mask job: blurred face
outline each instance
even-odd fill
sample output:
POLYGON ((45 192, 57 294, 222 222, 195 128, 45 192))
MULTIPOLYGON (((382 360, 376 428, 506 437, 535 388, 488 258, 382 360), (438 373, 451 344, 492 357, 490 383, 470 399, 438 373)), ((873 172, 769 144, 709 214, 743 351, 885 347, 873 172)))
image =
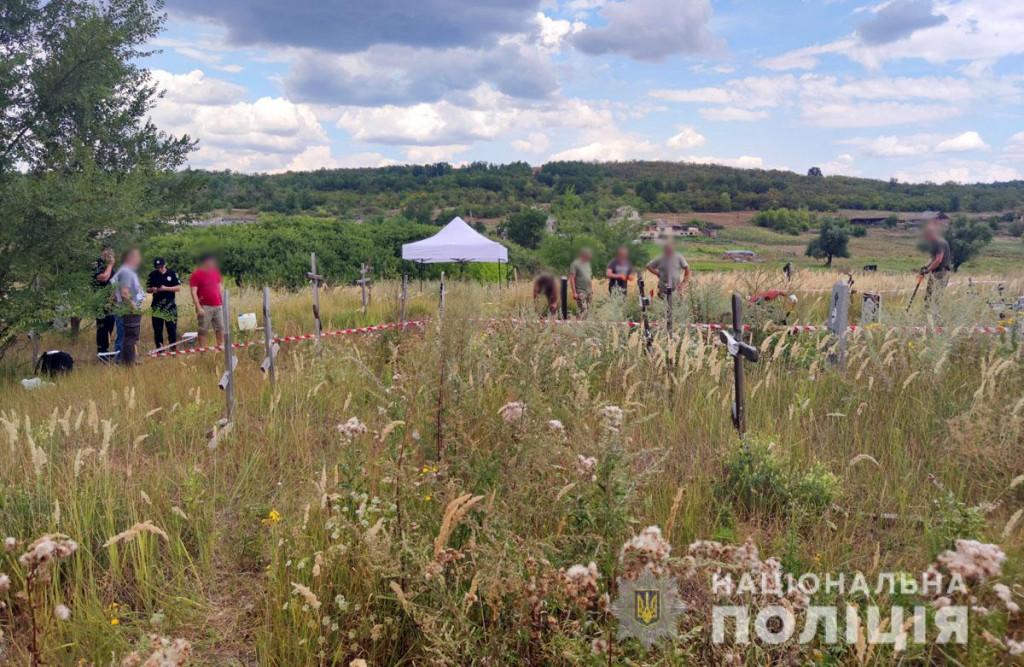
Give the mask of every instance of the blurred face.
POLYGON ((138 268, 141 263, 141 255, 140 251, 132 249, 128 254, 126 258, 125 264, 130 267, 134 268, 138 268))
POLYGON ((592 259, 592 254, 590 250, 585 248, 581 250, 580 255, 580 259, 583 261, 588 262, 592 259))
POLYGON ((619 247, 616 253, 616 259, 621 262, 625 262, 628 258, 628 249, 623 247, 619 247))
POLYGON ((110 248, 103 248, 100 255, 101 259, 106 262, 110 262, 114 261, 114 251, 110 248))
POLYGON ((674 254, 675 250, 673 244, 665 244, 663 247, 663 254, 666 256, 670 256, 674 254))
POLYGON ((932 224, 925 226, 924 233, 924 238, 929 241, 934 241, 939 237, 939 233, 937 227, 932 224))
POLYGON ((215 257, 210 257, 205 259, 202 263, 203 268, 209 269, 213 269, 217 268, 217 261, 215 257))

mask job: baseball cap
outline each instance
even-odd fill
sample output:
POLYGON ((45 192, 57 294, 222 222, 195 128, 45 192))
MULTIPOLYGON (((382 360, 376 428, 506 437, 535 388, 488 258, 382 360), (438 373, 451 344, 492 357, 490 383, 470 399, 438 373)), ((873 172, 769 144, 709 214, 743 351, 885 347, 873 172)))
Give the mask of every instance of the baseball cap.
POLYGON ((158 257, 153 260, 153 264, 154 268, 159 268, 164 267, 166 263, 164 259, 160 257, 158 257))

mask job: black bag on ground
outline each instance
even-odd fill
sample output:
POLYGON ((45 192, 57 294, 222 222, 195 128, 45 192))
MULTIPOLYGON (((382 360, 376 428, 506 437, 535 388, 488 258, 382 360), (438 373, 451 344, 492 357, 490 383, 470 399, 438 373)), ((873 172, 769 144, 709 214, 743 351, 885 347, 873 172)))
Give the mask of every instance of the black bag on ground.
POLYGON ((56 350, 51 350, 42 354, 37 361, 36 366, 36 374, 42 373, 50 376, 69 373, 73 368, 74 362, 72 356, 64 351, 56 350))

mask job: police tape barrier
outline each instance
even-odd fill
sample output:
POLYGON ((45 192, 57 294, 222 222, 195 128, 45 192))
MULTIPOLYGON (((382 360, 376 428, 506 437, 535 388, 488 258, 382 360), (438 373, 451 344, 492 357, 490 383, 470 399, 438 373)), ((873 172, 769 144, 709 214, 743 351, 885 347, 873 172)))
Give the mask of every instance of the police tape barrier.
MULTIPOLYGON (((997 325, 949 328, 941 327, 911 326, 889 327, 877 324, 863 326, 851 324, 848 328, 849 333, 882 332, 894 330, 919 334, 967 333, 981 335, 997 335, 1015 332, 1014 326, 997 325)), ((640 321, 618 321, 540 320, 516 318, 493 318, 485 321, 489 324, 509 323, 515 324, 572 325, 600 324, 609 325, 624 325, 632 329, 643 326, 640 321)), ((425 326, 429 319, 399 322, 321 332, 323 337, 373 333, 381 331, 425 326)), ((205 352, 222 351, 224 347, 214 345, 150 353, 152 358, 183 356, 205 352)), ((825 333, 829 331, 826 325, 798 325, 769 326, 768 331, 785 331, 791 334, 825 333)), ((685 325, 691 329, 714 332, 732 329, 729 325, 714 323, 692 323, 685 325)), ((288 343, 316 339, 316 333, 288 336, 280 336, 273 339, 274 343, 288 343)), ((264 344, 258 341, 231 344, 233 349, 245 348, 264 344)), ((754 327, 745 323, 742 330, 749 333, 754 327)), ((652 321, 652 327, 657 323, 652 321)))
MULTIPOLYGON (((426 324, 427 320, 416 320, 403 323, 389 323, 321 332, 321 336, 326 337, 373 333, 387 330, 420 327, 426 324)), ((223 350, 223 346, 213 345, 152 353, 148 356, 156 358, 182 356, 199 353, 223 350)), ((316 339, 316 334, 302 334, 300 335, 274 337, 273 342, 277 343, 296 342, 316 339)), ((231 345, 232 349, 240 349, 265 344, 261 341, 249 341, 241 343, 235 343, 231 345)))

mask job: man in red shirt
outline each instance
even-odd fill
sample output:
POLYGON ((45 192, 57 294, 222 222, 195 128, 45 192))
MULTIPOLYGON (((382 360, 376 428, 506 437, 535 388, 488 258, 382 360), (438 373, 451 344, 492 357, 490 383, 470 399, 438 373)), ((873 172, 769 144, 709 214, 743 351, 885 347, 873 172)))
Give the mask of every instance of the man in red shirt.
POLYGON ((218 345, 223 345, 224 339, 223 331, 225 323, 222 312, 222 279, 218 267, 216 258, 211 254, 204 254, 200 259, 199 265, 192 273, 189 280, 191 294, 196 310, 198 321, 198 344, 202 347, 205 343, 206 334, 212 327, 218 345))

